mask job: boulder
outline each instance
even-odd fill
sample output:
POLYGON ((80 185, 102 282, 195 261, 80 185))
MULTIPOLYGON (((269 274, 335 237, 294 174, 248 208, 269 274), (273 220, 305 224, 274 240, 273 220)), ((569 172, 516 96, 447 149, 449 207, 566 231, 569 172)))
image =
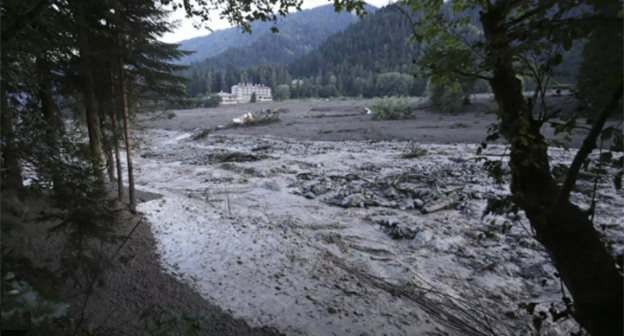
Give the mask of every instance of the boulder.
POLYGON ((344 198, 341 204, 344 207, 353 207, 364 206, 364 202, 366 201, 365 197, 361 194, 360 193, 356 193, 348 196, 344 198))
POLYGON ((281 188, 277 182, 273 180, 268 180, 270 181, 266 181, 263 185, 263 188, 274 191, 280 191, 281 189, 281 188))
POLYGON ((417 209, 421 209, 423 208, 425 204, 423 200, 419 199, 415 199, 414 202, 414 207, 417 209))
POLYGON ((416 235, 417 231, 417 230, 410 227, 404 224, 397 224, 393 227, 392 227, 388 233, 392 238, 393 239, 414 239, 416 235))
POLYGON ((410 248, 419 249, 426 246, 433 240, 433 236, 431 232, 426 230, 417 233, 415 237, 413 239, 408 245, 410 248))
POLYGON ((448 196, 427 204, 427 205, 422 208, 421 211, 424 214, 432 213, 438 211, 445 209, 452 206, 460 200, 457 194, 452 194, 448 196))

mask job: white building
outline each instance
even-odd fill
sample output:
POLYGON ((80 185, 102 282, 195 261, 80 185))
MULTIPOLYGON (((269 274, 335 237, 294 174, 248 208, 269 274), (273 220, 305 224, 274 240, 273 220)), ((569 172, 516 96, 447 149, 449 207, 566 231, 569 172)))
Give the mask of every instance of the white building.
POLYGON ((222 98, 222 104, 237 104, 238 102, 237 96, 235 94, 231 94, 226 92, 221 91, 217 94, 222 98))
POLYGON ((241 103, 245 103, 250 102, 252 94, 255 92, 257 101, 272 101, 272 95, 271 88, 260 84, 240 83, 238 85, 234 85, 231 90, 232 94, 237 96, 237 100, 241 103))

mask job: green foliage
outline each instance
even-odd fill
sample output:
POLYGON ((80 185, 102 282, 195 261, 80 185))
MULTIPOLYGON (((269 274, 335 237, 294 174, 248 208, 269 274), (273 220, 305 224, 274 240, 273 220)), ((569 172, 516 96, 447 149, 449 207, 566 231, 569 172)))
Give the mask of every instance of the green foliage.
POLYGON ((202 107, 209 108, 214 107, 218 107, 219 105, 222 101, 222 97, 216 94, 213 94, 207 99, 202 100, 201 105, 202 107))
MULTIPOLYGON (((239 83, 241 73, 253 83, 264 83, 274 88, 282 84, 291 85, 293 79, 299 79, 303 83, 291 87, 291 97, 303 98, 327 97, 326 90, 320 92, 324 86, 333 85, 338 92, 331 96, 343 96, 356 97, 361 95, 367 98, 395 94, 388 92, 377 92, 375 86, 378 76, 383 73, 397 72, 406 77, 417 69, 412 64, 413 57, 418 51, 418 44, 408 43, 411 29, 409 20, 394 8, 390 6, 378 10, 348 27, 341 33, 333 35, 306 56, 282 61, 291 62, 288 66, 284 64, 271 65, 265 64, 254 68, 242 69, 226 65, 235 63, 224 60, 218 64, 207 61, 193 64, 193 68, 183 74, 194 81, 189 86, 189 93, 193 96, 200 92, 217 91, 239 83)), ((412 79, 408 92, 402 94, 413 96, 420 95, 424 92, 426 80, 422 78, 412 79)), ((268 60, 276 64, 279 60, 268 60)), ((304 33, 309 35, 312 30, 304 33)))
MULTIPOLYGON (((338 91, 337 96, 357 97, 361 95, 367 98, 397 95, 421 96, 426 88, 428 75, 413 78, 407 94, 387 91, 380 91, 375 87, 381 74, 396 72, 406 77, 422 69, 412 63, 415 58, 419 60, 426 44, 411 40, 413 32, 409 16, 417 23, 421 18, 421 11, 410 12, 409 8, 392 5, 380 9, 347 27, 344 31, 330 36, 324 42, 304 56, 289 58, 256 57, 257 53, 244 51, 234 48, 228 56, 221 56, 192 64, 193 68, 183 74, 194 81, 187 90, 193 96, 200 92, 217 92, 240 82, 241 74, 251 82, 268 84, 273 88, 283 84, 291 84, 293 79, 303 80, 303 85, 291 87, 291 97, 304 98, 319 97, 323 86, 334 85, 338 91), (253 64, 262 64, 253 68, 247 68, 253 64), (332 77, 336 80, 334 84, 329 81, 332 77), (279 63, 289 63, 287 67, 279 63), (399 8, 406 12, 406 16, 399 8), (264 64, 268 62, 276 65, 264 64), (259 63, 254 63, 260 58, 259 63)), ((470 25, 460 30, 464 32, 459 36, 469 42, 483 38, 477 10, 469 10, 466 14, 470 19, 470 25)), ((562 70, 557 79, 560 83, 574 82, 574 77, 570 69, 576 68, 577 60, 567 55, 575 50, 573 45, 571 52, 562 51, 563 61, 559 66, 562 70), (565 75, 563 70, 567 70, 569 74, 565 75)), ((469 54, 465 47, 452 54, 454 62, 462 62, 470 72, 481 72, 477 65, 478 57, 469 54)), ((446 71, 445 76, 458 77, 466 95, 481 92, 489 92, 489 84, 483 80, 473 80, 472 88, 467 86, 468 79, 446 71)), ((275 53, 281 53, 281 44, 269 49, 278 49, 275 53)), ((442 11, 449 17, 451 10, 445 7, 442 11)), ((437 59, 442 59, 445 55, 437 54, 437 59)), ((265 45, 273 41, 262 41, 265 45)), ((311 34, 309 30, 301 34, 311 34)))
POLYGON ((433 104, 437 106, 443 113, 455 113, 460 110, 464 102, 465 95, 462 86, 457 82, 451 82, 447 80, 443 80, 435 81, 433 80, 429 82, 427 89, 428 95, 433 104))
POLYGON ((57 329, 52 322, 55 320, 66 316, 69 306, 68 304, 52 299, 43 296, 32 288, 27 282, 16 280, 13 273, 9 272, 2 278, 1 324, 3 330, 30 330, 29 334, 36 335, 48 335, 53 333, 57 329))
POLYGON ((320 98, 329 98, 338 96, 338 92, 335 86, 331 85, 327 85, 320 88, 318 94, 320 98))
POLYGON ((273 96, 274 100, 281 101, 288 99, 290 97, 290 93, 289 86, 284 84, 276 87, 274 91, 273 96))
POLYGON ((382 98, 375 98, 369 107, 372 112, 372 120, 394 120, 411 118, 411 111, 409 98, 404 97, 386 97, 382 98))
MULTIPOLYGON (((611 97, 612 93, 622 79, 624 52, 621 22, 613 22, 605 21, 592 33, 582 52, 583 59, 580 63, 577 80, 578 97, 582 107, 589 116, 594 115, 602 110, 611 97)), ((605 15, 612 17, 620 9, 620 4, 616 2, 598 1, 596 9, 605 15)), ((622 103, 615 112, 618 116, 622 115, 622 103)))
POLYGON ((428 154, 428 153, 427 149, 417 144, 410 144, 402 155, 402 158, 406 159, 419 158, 424 156, 428 154))
POLYGON ((410 89, 413 84, 414 80, 412 76, 403 74, 396 72, 389 73, 385 73, 378 76, 375 86, 375 94, 381 96, 409 96, 410 89))
POLYGON ((257 101, 257 99, 256 92, 253 92, 251 96, 250 103, 256 103, 257 101))

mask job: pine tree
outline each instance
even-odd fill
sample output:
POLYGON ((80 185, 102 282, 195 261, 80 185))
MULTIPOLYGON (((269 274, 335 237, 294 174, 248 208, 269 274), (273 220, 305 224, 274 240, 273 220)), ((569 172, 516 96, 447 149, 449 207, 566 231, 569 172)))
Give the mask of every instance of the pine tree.
POLYGON ((93 14, 87 11, 87 0, 77 0, 74 4, 74 11, 77 24, 76 29, 80 59, 80 75, 82 84, 81 89, 84 101, 88 134, 93 166, 98 181, 103 182, 104 178, 101 167, 102 155, 98 117, 98 108, 95 96, 95 86, 92 69, 93 69, 91 57, 92 57, 90 42, 92 25, 95 21, 88 15, 93 14))

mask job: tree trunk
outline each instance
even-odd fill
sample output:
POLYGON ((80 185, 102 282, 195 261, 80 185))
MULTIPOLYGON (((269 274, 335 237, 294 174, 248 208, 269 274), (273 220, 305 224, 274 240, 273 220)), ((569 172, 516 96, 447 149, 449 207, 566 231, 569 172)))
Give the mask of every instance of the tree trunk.
POLYGON ((45 138, 46 144, 50 150, 50 155, 53 159, 51 164, 55 166, 52 170, 52 180, 54 189, 58 192, 63 184, 63 180, 60 174, 61 172, 54 168, 58 167, 61 163, 60 147, 58 138, 62 132, 63 125, 58 114, 58 107, 52 94, 53 87, 52 83, 51 72, 49 65, 48 60, 43 57, 38 57, 36 61, 37 69, 39 76, 39 94, 41 102, 43 117, 47 125, 45 138))
MULTIPOLYGON (((129 118, 127 96, 127 88, 125 84, 124 73, 124 64, 123 57, 119 56, 119 84, 121 93, 122 103, 125 138, 127 157, 128 174, 129 192, 129 202, 131 211, 135 211, 136 209, 135 187, 134 185, 133 168, 131 150, 131 142, 130 133, 129 118)), ((120 38, 119 42, 120 50, 123 50, 120 38)))
MULTIPOLYGON (((99 88, 95 95, 100 108, 99 113, 99 123, 102 139, 102 147, 104 155, 106 167, 106 171, 110 182, 115 182, 115 163, 112 150, 112 139, 111 130, 108 119, 111 114, 110 109, 114 108, 112 102, 111 92, 107 89, 111 86, 110 79, 110 60, 103 60, 101 57, 92 59, 93 64, 95 85, 99 88)), ((105 48, 95 49, 94 52, 103 54, 110 51, 105 48)))
POLYGON ((111 101, 103 95, 99 95, 98 98, 98 103, 101 107, 99 117, 99 122, 100 130, 102 137, 102 146, 104 154, 106 170, 110 182, 115 182, 114 162, 111 145, 112 140, 107 125, 107 121, 106 119, 107 115, 110 115, 109 109, 112 108, 109 105, 111 101))
POLYGON ((2 186, 7 189, 20 190, 24 188, 20 163, 16 154, 16 150, 14 140, 13 122, 9 108, 6 91, 5 83, 1 83, 0 87, 1 101, 1 108, 0 119, 2 138, 4 140, 4 144, 1 149, 2 151, 2 186))
MULTIPOLYGON (((92 74, 88 30, 83 27, 78 27, 78 41, 79 51, 81 58, 81 74, 83 83, 82 92, 83 93, 90 147, 95 175, 99 182, 104 182, 104 177, 101 164, 102 156, 98 122, 98 111, 94 91, 94 82, 92 74)), ((77 13, 79 20, 86 24, 86 17, 84 11, 84 0, 80 0, 77 4, 77 13)))
POLYGON ((537 239, 546 249, 574 301, 574 317, 592 336, 607 335, 623 335, 623 282, 613 258, 608 252, 588 216, 568 200, 556 203, 560 190, 550 172, 546 141, 539 131, 542 122, 534 120, 532 113, 526 106, 520 82, 513 67, 507 33, 504 23, 507 13, 503 2, 496 4, 485 13, 481 13, 484 34, 491 47, 486 54, 488 64, 492 65, 493 76, 490 83, 501 114, 501 133, 510 144, 511 190, 517 205, 524 210, 536 233, 537 239))
POLYGON ((115 182, 114 162, 111 145, 111 140, 108 134, 108 130, 106 126, 106 112, 102 111, 99 118, 100 122, 100 128, 103 140, 102 142, 105 160, 106 169, 108 177, 110 182, 115 182))
POLYGON ((113 67, 113 62, 111 61, 110 73, 111 79, 111 86, 110 109, 109 113, 110 113, 113 140, 115 152, 115 157, 117 172, 118 180, 117 178, 118 186, 118 200, 121 201, 123 200, 124 191, 123 184, 123 177, 122 166, 120 157, 119 142, 119 133, 117 123, 117 118, 115 105, 115 89, 113 67))

